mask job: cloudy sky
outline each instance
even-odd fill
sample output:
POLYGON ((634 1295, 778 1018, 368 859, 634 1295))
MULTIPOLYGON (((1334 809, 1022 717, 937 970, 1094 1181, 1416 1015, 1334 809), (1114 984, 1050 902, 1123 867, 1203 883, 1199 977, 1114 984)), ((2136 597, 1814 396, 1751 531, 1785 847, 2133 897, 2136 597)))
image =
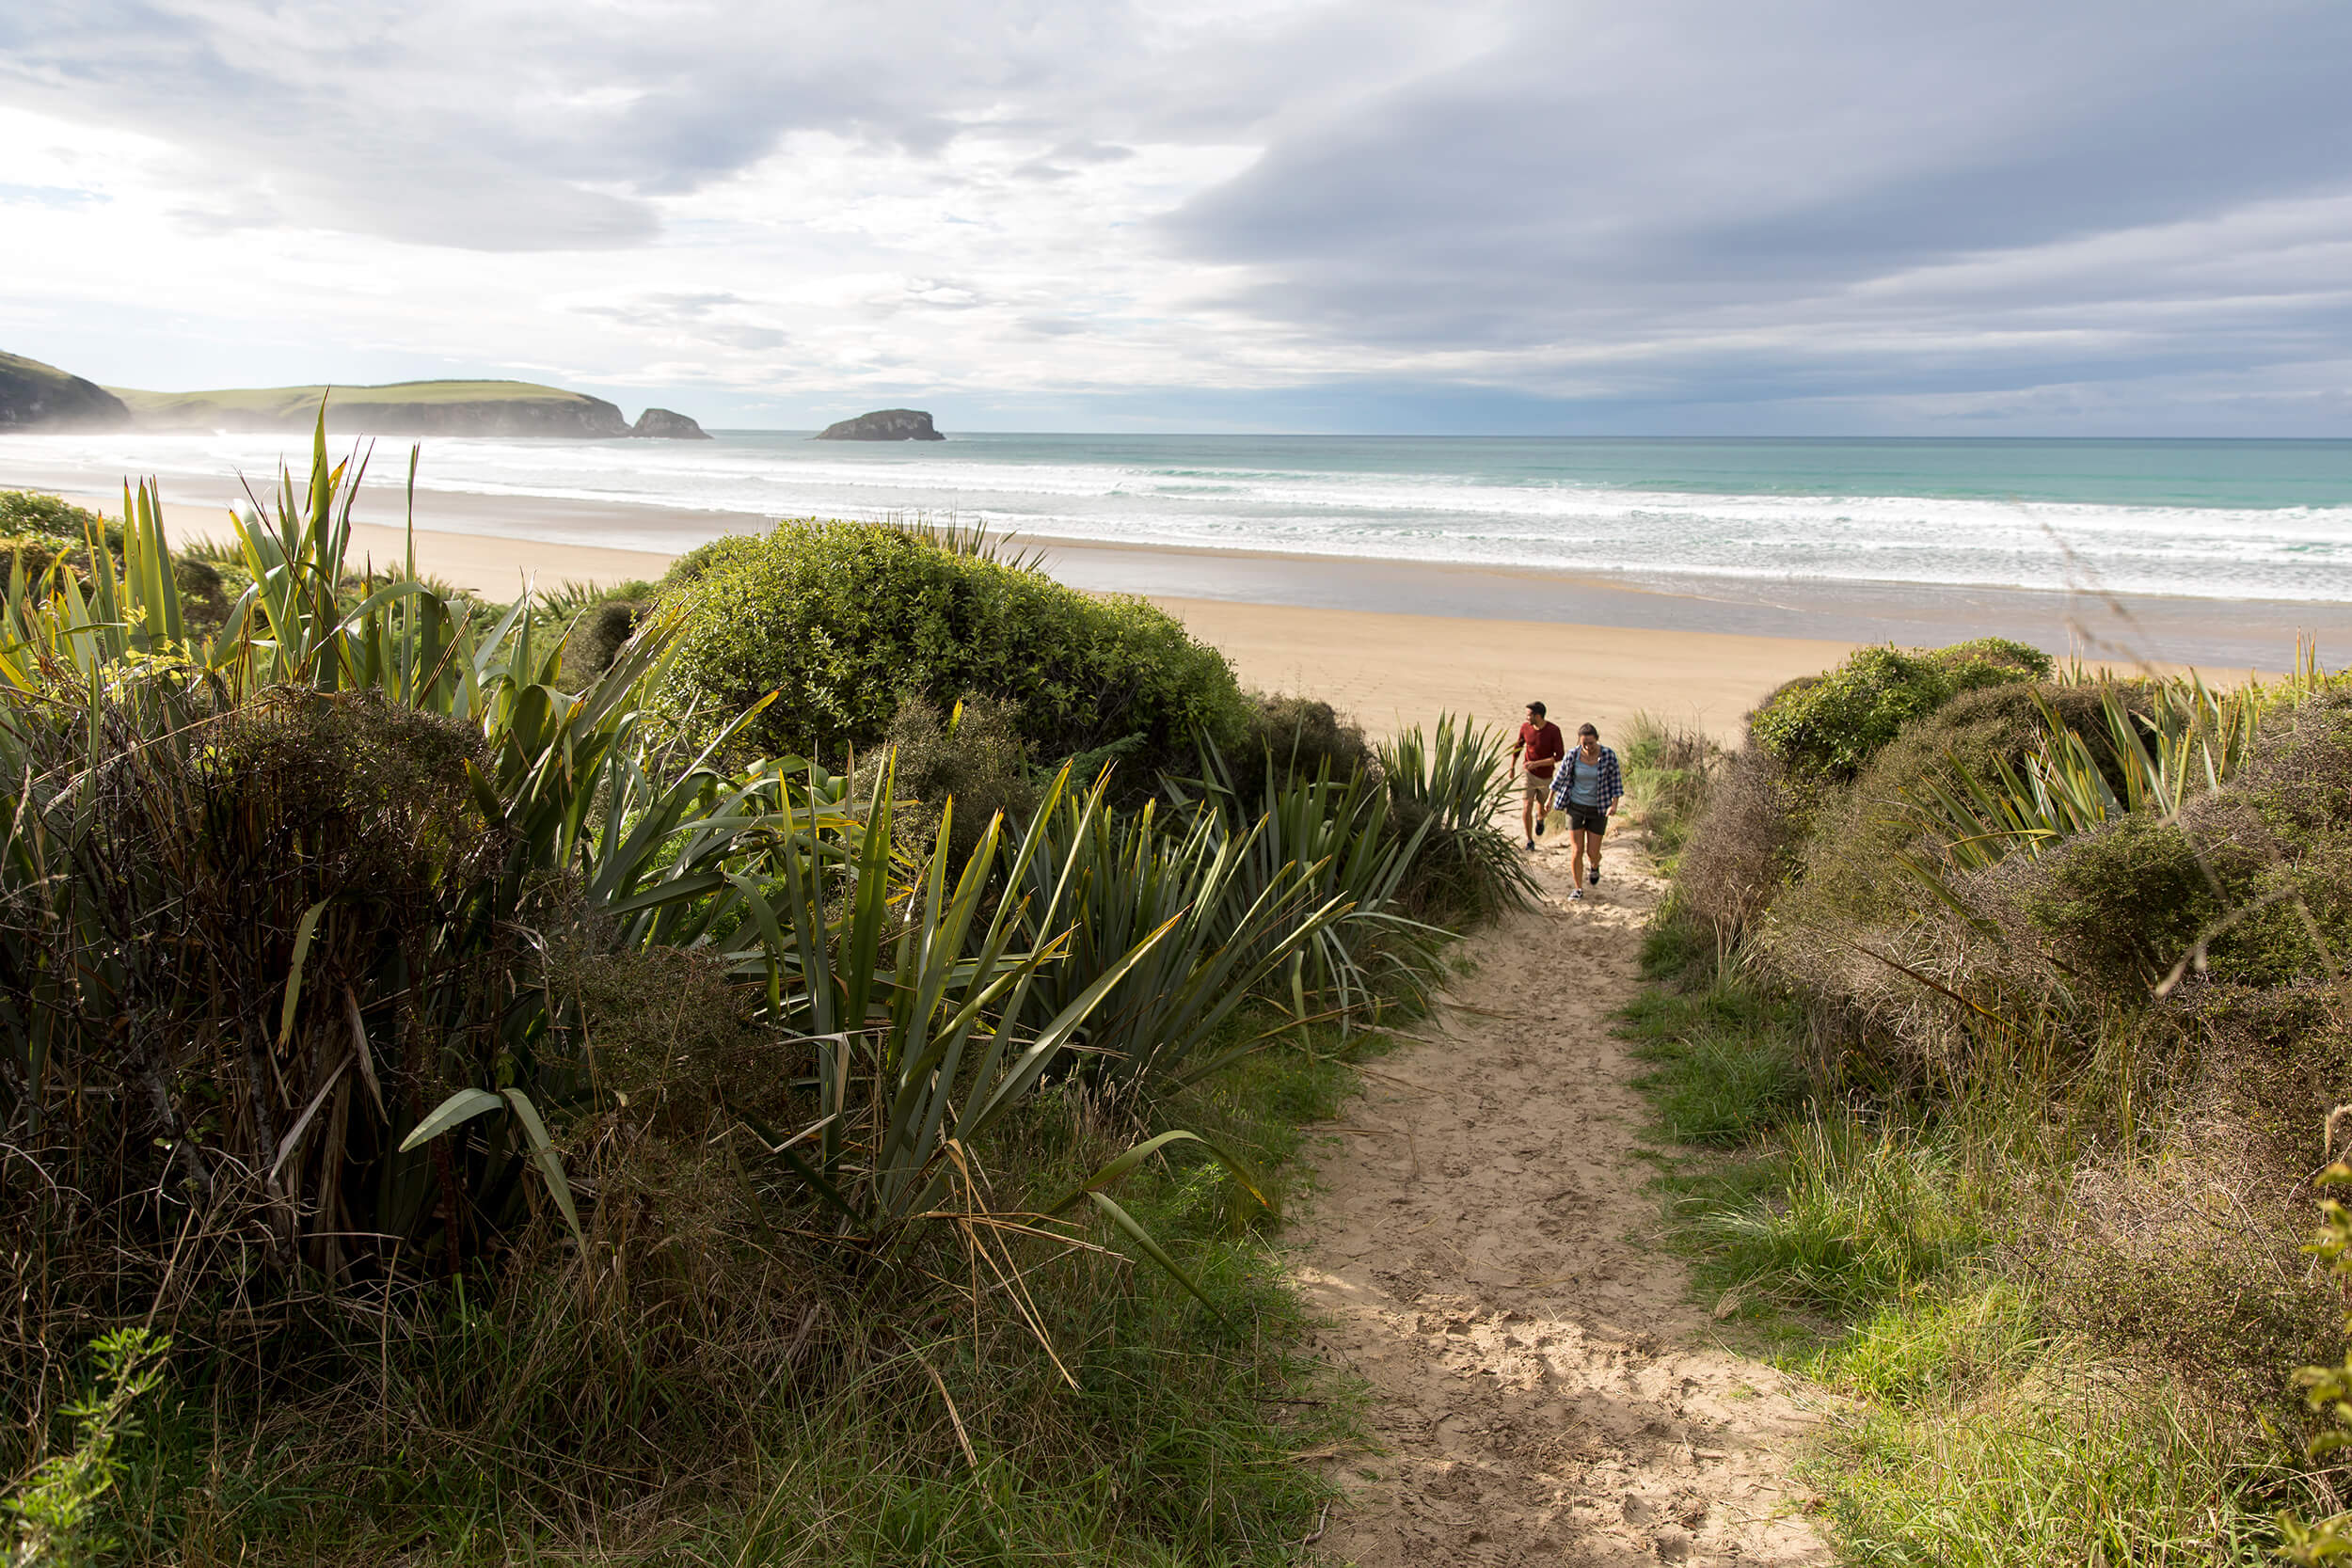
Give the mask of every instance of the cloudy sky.
POLYGON ((1007 0, 740 3, 459 0, 9 0, 0 12, 0 344, 110 384, 169 388, 513 374, 685 409, 714 424, 802 427, 865 407, 911 401, 962 429, 1403 430, 1694 434, 2352 435, 2352 13, 2344 0, 1975 0, 1963 6, 1863 0, 1007 0))

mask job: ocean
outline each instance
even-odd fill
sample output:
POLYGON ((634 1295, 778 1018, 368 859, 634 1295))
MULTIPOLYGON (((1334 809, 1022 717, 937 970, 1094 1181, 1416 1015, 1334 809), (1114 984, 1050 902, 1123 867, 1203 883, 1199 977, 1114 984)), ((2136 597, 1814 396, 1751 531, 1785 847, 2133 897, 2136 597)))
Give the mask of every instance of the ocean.
MULTIPOLYGON (((1562 570, 1654 587, 1691 578, 2057 590, 2313 602, 2352 600, 2352 440, 1666 439, 1193 436, 962 435, 942 443, 819 444, 796 432, 724 432, 709 442, 427 439, 420 468, 420 524, 430 527, 432 492, 658 506, 713 515, 707 529, 649 512, 643 522, 516 526, 514 532, 563 542, 675 550, 735 524, 723 515, 958 518, 1035 536, 1385 561, 1562 570)), ((0 484, 14 476, 157 474, 183 497, 304 458, 298 437, 113 436, 11 436, 0 448, 0 484)), ((372 471, 380 481, 405 473, 407 442, 378 443, 372 471)))

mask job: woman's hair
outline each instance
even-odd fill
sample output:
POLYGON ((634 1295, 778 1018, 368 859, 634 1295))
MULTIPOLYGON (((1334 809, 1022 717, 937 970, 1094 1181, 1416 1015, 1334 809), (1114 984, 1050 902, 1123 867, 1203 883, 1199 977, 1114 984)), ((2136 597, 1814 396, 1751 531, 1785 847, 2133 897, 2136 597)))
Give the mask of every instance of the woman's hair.
POLYGON ((1594 725, 1588 722, 1580 726, 1578 733, 1580 737, 1588 734, 1597 740, 1599 732, 1594 725))

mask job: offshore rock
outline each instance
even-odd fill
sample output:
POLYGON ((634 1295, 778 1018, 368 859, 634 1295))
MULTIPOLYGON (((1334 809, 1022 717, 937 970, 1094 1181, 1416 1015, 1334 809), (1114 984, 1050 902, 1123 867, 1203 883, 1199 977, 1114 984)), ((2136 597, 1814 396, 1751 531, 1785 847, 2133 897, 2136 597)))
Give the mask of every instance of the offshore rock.
POLYGON ((649 407, 642 412, 629 434, 637 437, 670 439, 704 440, 712 439, 693 419, 667 409, 649 407))
POLYGON ((100 386, 36 360, 0 352, 0 433, 38 430, 87 430, 119 428, 131 423, 132 414, 123 402, 100 386))
POLYGON ((833 424, 818 435, 815 439, 877 441, 904 440, 943 440, 946 438, 933 427, 932 416, 929 412, 910 409, 889 409, 870 412, 833 424))

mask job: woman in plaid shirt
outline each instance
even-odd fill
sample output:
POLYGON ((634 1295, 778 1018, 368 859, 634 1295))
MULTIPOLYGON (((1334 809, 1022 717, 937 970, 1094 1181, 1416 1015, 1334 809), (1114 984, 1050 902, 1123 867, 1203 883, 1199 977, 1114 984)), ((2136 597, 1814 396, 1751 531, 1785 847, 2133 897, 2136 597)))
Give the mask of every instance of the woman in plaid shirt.
POLYGON ((1589 722, 1579 727, 1579 742, 1555 771, 1551 791, 1551 802, 1567 815, 1572 844, 1571 877, 1575 885, 1568 897, 1581 900, 1584 884, 1596 885, 1600 881, 1602 843, 1609 816, 1620 802, 1623 793, 1620 765, 1613 750, 1600 745, 1597 728, 1589 722))

